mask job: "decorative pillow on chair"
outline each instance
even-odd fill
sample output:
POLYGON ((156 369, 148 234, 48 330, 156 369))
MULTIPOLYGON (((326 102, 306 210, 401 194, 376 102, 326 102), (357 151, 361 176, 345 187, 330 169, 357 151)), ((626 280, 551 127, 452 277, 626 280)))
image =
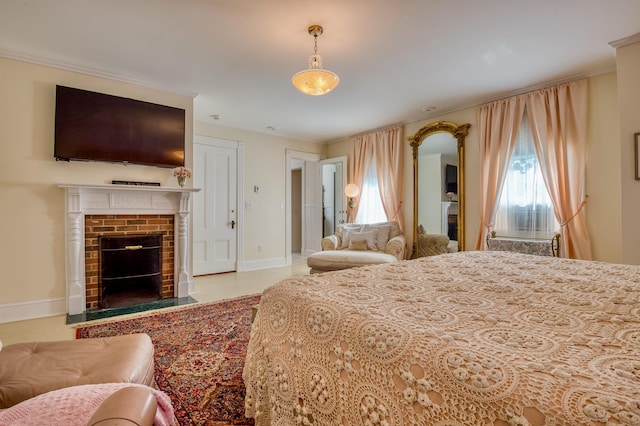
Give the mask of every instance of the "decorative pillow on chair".
POLYGON ((371 230, 364 232, 359 232, 351 231, 348 233, 349 243, 352 241, 366 241, 366 246, 368 250, 377 250, 377 238, 378 230, 371 230))
POLYGON ((349 250, 368 250, 367 244, 366 240, 351 240, 348 247, 349 250))
POLYGON ((377 236, 376 245, 378 251, 384 251, 388 242, 391 230, 391 225, 364 225, 362 229, 364 231, 370 231, 372 230, 377 231, 377 236))
POLYGON ((359 232, 362 226, 359 224, 345 224, 337 228, 340 231, 336 233, 341 239, 340 249, 348 248, 350 239, 349 236, 350 232, 359 232))

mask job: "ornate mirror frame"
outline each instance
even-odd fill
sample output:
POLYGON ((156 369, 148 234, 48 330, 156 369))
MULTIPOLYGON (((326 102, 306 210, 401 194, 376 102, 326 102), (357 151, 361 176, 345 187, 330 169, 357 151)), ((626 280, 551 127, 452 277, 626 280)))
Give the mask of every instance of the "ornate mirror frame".
POLYGON ((445 121, 441 121, 428 124, 420 129, 414 135, 407 138, 412 148, 413 156, 413 251, 412 258, 418 251, 418 176, 418 150, 420 146, 427 137, 435 133, 444 132, 451 134, 457 141, 458 169, 458 251, 465 251, 465 182, 464 178, 465 174, 465 157, 464 145, 470 124, 457 125, 451 122, 445 121))

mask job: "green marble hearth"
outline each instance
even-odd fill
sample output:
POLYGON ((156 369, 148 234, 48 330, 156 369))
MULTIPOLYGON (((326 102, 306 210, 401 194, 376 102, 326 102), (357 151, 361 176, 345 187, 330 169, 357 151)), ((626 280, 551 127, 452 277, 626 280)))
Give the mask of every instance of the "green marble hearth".
POLYGON ((146 303, 123 307, 104 309, 99 309, 89 310, 81 314, 71 315, 67 315, 67 324, 72 324, 100 319, 108 318, 128 314, 142 312, 169 307, 185 305, 195 303, 198 301, 193 298, 189 296, 181 298, 167 298, 152 302, 146 303))

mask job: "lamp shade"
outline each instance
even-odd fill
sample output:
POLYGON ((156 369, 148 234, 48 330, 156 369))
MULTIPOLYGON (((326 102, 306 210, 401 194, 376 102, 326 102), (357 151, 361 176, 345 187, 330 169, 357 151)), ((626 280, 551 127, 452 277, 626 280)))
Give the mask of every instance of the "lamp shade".
POLYGON ((358 196, 359 192, 359 188, 355 184, 351 183, 347 185, 346 184, 344 192, 346 196, 350 198, 354 198, 358 196))
POLYGON ((340 79, 336 74, 328 70, 322 69, 313 69, 311 68, 297 73, 292 77, 292 84, 300 91, 308 95, 315 95, 313 96, 323 95, 334 89, 339 83, 340 79))

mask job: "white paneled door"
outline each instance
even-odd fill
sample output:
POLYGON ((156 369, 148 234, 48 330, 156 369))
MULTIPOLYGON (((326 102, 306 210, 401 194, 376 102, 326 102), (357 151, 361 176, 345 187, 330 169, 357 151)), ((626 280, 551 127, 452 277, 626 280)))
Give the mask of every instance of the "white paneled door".
POLYGON ((237 191, 237 160, 238 154, 237 143, 208 137, 196 136, 194 146, 194 167, 193 179, 194 187, 202 188, 200 192, 195 193, 193 199, 193 275, 201 275, 233 271, 237 269, 237 251, 238 221, 237 206, 238 202, 237 191))

